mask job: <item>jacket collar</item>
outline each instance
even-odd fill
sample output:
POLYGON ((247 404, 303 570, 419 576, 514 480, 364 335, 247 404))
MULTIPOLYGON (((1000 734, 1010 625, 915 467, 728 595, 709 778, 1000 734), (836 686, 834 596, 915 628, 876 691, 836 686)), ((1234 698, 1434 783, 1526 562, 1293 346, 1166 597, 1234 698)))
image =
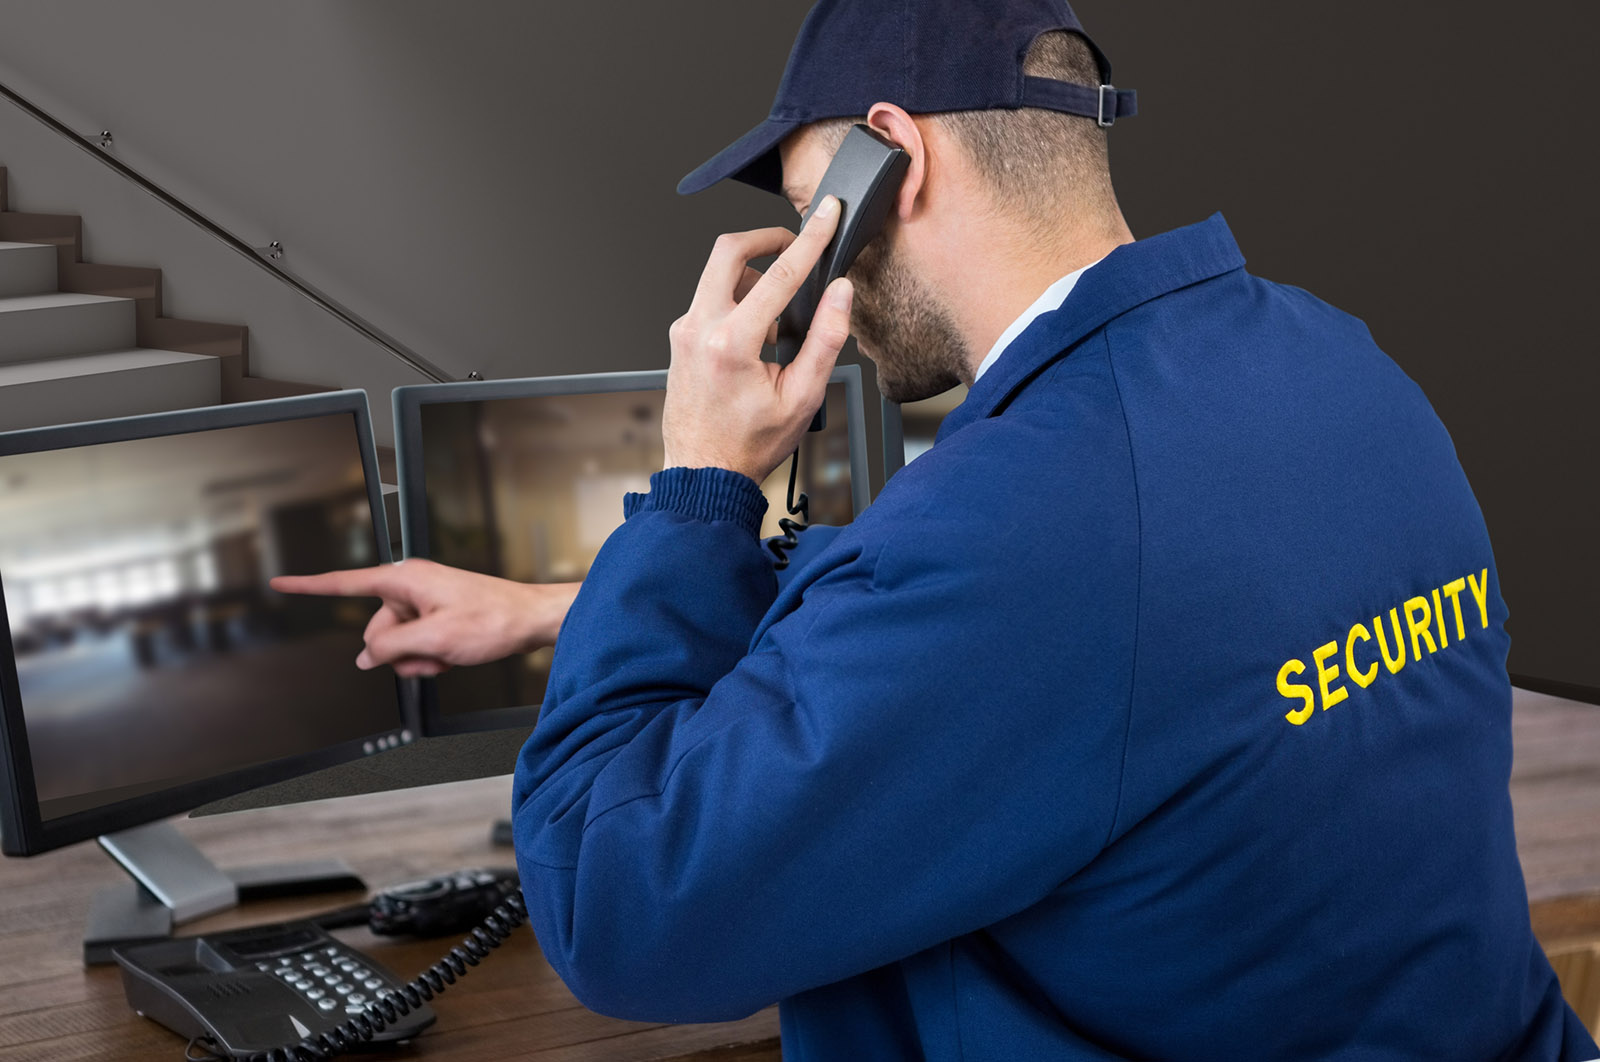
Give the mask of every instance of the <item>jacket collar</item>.
POLYGON ((961 405, 947 415, 937 434, 939 439, 965 425, 994 414, 1043 369, 1068 353, 1077 343, 1121 315, 1150 300, 1243 267, 1245 260, 1220 212, 1205 221, 1121 246, 1087 272, 1060 308, 1040 315, 980 378, 961 405))

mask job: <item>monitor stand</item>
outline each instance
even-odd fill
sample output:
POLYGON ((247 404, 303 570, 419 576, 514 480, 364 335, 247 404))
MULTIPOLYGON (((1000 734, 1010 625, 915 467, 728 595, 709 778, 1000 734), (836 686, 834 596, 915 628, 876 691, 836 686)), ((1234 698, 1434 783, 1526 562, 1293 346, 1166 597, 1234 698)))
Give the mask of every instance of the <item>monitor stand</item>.
POLYGON ((365 890, 365 883, 340 859, 219 869, 169 822, 159 822, 99 837, 99 843, 136 881, 103 888, 94 898, 83 940, 85 965, 112 963, 113 946, 169 937, 174 926, 236 905, 245 900, 343 890, 365 890))

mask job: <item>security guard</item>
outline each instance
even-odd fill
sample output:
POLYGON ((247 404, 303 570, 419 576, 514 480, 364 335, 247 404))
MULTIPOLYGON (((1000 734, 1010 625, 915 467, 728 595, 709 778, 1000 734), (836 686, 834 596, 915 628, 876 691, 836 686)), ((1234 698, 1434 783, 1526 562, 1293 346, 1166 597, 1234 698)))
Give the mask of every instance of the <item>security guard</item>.
MULTIPOLYGON (((720 239, 688 311, 674 326, 664 434, 668 461, 604 547, 566 616, 542 717, 517 766, 516 851, 528 904, 544 952, 582 1001, 607 1014, 656 1021, 723 1021, 780 1000, 786 1060, 1589 1059, 1600 1053, 1568 1007, 1532 932, 1512 831, 1506 613, 1484 524, 1446 432, 1423 396, 1354 319, 1302 291, 1253 278, 1222 217, 1134 242, 1106 175, 1105 129, 1134 109, 1063 0, 821 0, 802 27, 769 118, 684 180, 688 193, 730 176, 785 195, 808 217, 799 235, 768 229, 720 239), (779 591, 760 542, 761 482, 796 445, 851 330, 896 400, 972 385, 933 446, 779 591), (758 359, 764 336, 835 230, 837 202, 810 200, 849 122, 864 121, 911 159, 883 235, 823 300, 798 359, 783 371, 758 359), (776 252, 778 264, 756 279, 747 262, 776 252)), ((365 661, 437 668, 535 639, 484 621, 479 578, 413 565, 384 584, 395 615, 373 634, 365 661)))

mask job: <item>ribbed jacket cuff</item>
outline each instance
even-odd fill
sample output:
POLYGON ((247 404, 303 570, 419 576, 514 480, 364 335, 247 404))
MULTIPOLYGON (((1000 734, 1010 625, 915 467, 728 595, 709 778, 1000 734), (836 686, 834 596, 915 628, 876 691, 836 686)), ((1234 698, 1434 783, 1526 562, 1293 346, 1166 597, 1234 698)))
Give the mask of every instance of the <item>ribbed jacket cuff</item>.
POLYGON ((748 476, 725 469, 673 467, 651 475, 649 493, 627 493, 624 499, 624 517, 632 517, 636 512, 669 511, 707 522, 726 521, 742 526, 753 538, 758 534, 768 503, 757 484, 748 476))

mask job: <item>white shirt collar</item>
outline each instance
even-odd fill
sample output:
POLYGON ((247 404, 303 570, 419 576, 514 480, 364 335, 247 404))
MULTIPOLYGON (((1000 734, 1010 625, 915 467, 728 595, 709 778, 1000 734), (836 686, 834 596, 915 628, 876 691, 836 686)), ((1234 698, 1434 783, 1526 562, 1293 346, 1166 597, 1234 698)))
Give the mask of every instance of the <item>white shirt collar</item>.
POLYGON ((1066 299, 1084 273, 1098 263, 1101 259, 1068 274, 1048 287, 1001 335, 976 369, 974 383, 985 373, 1009 346, 1038 317, 1063 305, 1066 299))

